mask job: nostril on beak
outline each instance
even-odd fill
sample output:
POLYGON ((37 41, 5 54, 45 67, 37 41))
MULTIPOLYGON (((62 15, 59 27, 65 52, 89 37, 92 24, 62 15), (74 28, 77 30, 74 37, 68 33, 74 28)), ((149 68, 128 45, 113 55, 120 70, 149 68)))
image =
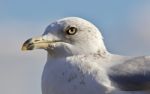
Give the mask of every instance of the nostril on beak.
POLYGON ((35 40, 35 42, 41 41, 39 40, 35 40))

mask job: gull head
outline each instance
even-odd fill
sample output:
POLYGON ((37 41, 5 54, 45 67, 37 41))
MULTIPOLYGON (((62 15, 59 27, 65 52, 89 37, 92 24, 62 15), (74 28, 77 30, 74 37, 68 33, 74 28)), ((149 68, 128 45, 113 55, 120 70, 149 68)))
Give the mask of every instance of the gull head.
POLYGON ((24 42, 22 49, 23 51, 27 50, 40 49, 45 49, 51 55, 57 57, 69 56, 73 55, 88 54, 97 53, 101 54, 106 52, 106 50, 101 33, 97 27, 88 21, 81 18, 75 17, 67 17, 53 22, 48 26, 42 36, 36 37, 31 38, 24 42))

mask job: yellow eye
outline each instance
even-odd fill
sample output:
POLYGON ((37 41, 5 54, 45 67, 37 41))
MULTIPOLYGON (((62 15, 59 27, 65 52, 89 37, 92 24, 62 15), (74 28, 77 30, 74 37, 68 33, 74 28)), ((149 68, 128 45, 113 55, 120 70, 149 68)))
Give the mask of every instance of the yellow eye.
POLYGON ((77 32, 77 28, 73 27, 70 27, 70 28, 66 30, 66 33, 69 35, 73 35, 77 32))

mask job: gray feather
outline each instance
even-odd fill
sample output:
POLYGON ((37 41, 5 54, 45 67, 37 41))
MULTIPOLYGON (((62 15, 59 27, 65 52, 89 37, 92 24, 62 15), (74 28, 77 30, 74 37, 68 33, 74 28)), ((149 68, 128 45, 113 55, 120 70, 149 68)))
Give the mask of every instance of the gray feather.
POLYGON ((118 88, 122 90, 130 91, 145 90, 150 90, 150 58, 148 57, 137 57, 132 59, 131 59, 124 62, 124 63, 112 66, 109 71, 109 76, 113 84, 118 88))

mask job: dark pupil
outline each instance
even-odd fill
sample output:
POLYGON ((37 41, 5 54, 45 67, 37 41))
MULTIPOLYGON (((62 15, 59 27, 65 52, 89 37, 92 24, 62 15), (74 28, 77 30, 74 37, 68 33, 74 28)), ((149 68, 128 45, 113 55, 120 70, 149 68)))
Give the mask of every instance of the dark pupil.
POLYGON ((72 27, 71 29, 70 27, 71 32, 72 32, 76 29, 72 27))

